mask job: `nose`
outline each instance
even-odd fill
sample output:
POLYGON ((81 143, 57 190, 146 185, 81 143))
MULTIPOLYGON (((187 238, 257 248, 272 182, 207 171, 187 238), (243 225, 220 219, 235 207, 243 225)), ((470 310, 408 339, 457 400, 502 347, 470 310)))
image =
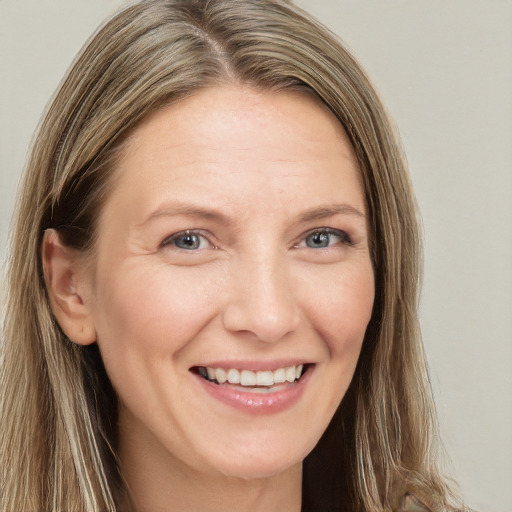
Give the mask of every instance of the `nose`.
POLYGON ((231 276, 229 299, 223 313, 223 324, 225 329, 231 332, 248 334, 258 340, 269 343, 277 342, 296 329, 300 320, 300 310, 290 277, 290 273, 285 262, 280 261, 276 258, 272 261, 268 258, 255 256, 249 258, 238 266, 231 276))

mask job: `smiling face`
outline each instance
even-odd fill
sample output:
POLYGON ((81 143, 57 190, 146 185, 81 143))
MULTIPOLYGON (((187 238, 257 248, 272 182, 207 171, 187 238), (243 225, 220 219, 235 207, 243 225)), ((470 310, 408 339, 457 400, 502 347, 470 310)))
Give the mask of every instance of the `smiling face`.
POLYGON ((94 272, 86 298, 106 369, 120 400, 119 420, 121 457, 136 445, 149 459, 179 465, 207 473, 250 478, 271 476, 298 466, 319 440, 345 393, 353 375, 373 306, 374 280, 368 245, 365 201, 356 161, 345 133, 333 115, 313 97, 297 92, 270 93, 234 86, 207 89, 175 105, 163 108, 144 121, 132 134, 116 171, 113 190, 100 215, 94 272))

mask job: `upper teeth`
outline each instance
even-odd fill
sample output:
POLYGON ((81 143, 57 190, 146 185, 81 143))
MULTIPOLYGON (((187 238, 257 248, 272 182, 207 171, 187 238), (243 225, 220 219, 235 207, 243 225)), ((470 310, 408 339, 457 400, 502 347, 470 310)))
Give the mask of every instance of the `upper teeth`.
POLYGON ((302 364, 299 365, 286 367, 271 371, 270 370, 260 371, 240 370, 232 368, 228 369, 220 368, 203 367, 199 369, 199 373, 210 380, 215 380, 221 384, 228 382, 231 384, 238 384, 244 386, 272 386, 276 384, 280 384, 286 382, 292 383, 301 376, 303 368, 302 364))

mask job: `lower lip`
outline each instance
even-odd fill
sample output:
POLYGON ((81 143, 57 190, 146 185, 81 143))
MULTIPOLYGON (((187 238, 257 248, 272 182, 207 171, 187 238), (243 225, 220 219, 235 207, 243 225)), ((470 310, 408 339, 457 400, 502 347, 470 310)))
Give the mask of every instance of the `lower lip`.
POLYGON ((220 385, 207 380, 198 375, 196 377, 207 392, 216 399, 234 408, 250 414, 270 414, 280 412, 293 406, 301 397, 310 378, 313 369, 311 366, 299 380, 292 384, 272 392, 259 393, 255 392, 246 392, 242 391, 238 388, 233 388, 228 385, 220 385))

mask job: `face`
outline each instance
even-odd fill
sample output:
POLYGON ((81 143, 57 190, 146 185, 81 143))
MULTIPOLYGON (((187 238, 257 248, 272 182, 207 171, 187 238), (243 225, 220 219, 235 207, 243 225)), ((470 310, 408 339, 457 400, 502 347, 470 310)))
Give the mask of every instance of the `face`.
POLYGON ((132 135, 115 173, 114 186, 99 219, 96 261, 87 299, 105 366, 120 400, 120 444, 129 439, 155 459, 167 459, 202 472, 251 478, 275 475, 299 464, 321 437, 344 395, 353 375, 373 306, 374 280, 369 251, 365 202, 357 164, 346 135, 334 116, 314 98, 299 92, 263 93, 247 87, 209 88, 177 104, 161 109, 143 122, 132 135))

